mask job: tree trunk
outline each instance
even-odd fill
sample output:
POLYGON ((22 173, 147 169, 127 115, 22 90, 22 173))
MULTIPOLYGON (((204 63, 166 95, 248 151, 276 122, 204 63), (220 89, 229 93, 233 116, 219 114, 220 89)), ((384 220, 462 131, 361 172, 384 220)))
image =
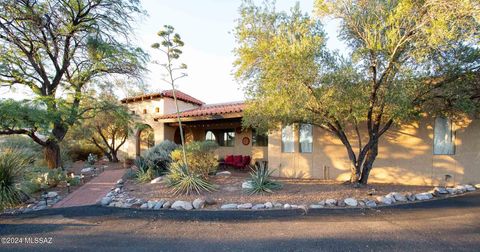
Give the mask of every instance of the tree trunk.
POLYGON ((44 148, 44 156, 47 163, 48 168, 52 169, 59 168, 62 166, 61 161, 60 148, 59 144, 55 141, 49 140, 48 139, 44 148))
POLYGON ((360 184, 362 184, 366 185, 368 182, 369 174, 372 168, 373 168, 373 164, 378 154, 378 142, 376 141, 372 146, 368 152, 364 163, 360 179, 360 184))
POLYGON ((117 163, 119 162, 118 156, 116 151, 113 151, 109 154, 111 155, 111 159, 110 162, 117 163))

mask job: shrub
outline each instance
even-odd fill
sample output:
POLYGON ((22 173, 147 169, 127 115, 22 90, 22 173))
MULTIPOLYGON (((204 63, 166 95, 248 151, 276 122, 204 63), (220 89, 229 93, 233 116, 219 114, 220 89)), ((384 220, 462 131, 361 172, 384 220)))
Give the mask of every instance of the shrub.
POLYGON ((144 159, 147 164, 147 166, 157 173, 159 174, 167 171, 168 167, 169 167, 172 160, 170 154, 174 150, 178 147, 178 145, 168 140, 166 140, 158 144, 147 150, 143 156, 144 159))
POLYGON ((5 148, 1 150, 0 157, 0 209, 13 206, 21 202, 24 195, 24 192, 20 189, 19 184, 21 181, 23 172, 26 168, 31 162, 31 158, 29 158, 29 155, 17 149, 5 148))
POLYGON ((275 181, 271 180, 271 175, 274 171, 275 170, 269 171, 268 172, 268 168, 263 164, 259 164, 261 165, 256 165, 256 169, 252 169, 252 172, 250 173, 251 177, 248 181, 251 185, 251 188, 246 189, 246 190, 249 194, 264 193, 273 193, 273 190, 282 188, 281 184, 275 181))
POLYGON ((138 170, 135 175, 136 179, 138 182, 143 183, 148 182, 154 179, 158 174, 155 170, 148 166, 148 164, 145 159, 146 158, 141 157, 137 157, 134 162, 135 166, 139 169, 138 170))
POLYGON ((189 194, 195 191, 198 195, 202 191, 212 191, 216 189, 216 187, 199 174, 190 171, 184 164, 178 162, 171 165, 169 172, 166 177, 167 184, 172 187, 175 194, 189 194))
MULTIPOLYGON (((205 141, 201 142, 193 142, 187 145, 186 146, 186 155, 188 167, 189 171, 193 173, 198 174, 205 178, 210 174, 215 172, 218 167, 218 162, 215 156, 214 150, 218 148, 218 146, 216 143, 211 141, 205 141)), ((181 149, 177 149, 171 153, 171 157, 174 163, 183 163, 183 154, 181 149)))

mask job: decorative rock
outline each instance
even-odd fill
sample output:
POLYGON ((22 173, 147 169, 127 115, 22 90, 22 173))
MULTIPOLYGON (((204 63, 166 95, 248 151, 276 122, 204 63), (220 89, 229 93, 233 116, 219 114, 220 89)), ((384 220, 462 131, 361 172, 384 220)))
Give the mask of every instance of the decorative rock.
POLYGON ((156 178, 152 180, 151 180, 150 184, 154 184, 161 183, 163 181, 163 177, 161 176, 156 178))
POLYGON ((466 190, 469 191, 475 191, 476 189, 474 186, 470 185, 465 185, 466 190))
POLYGON ((125 208, 131 208, 133 204, 127 203, 125 203, 120 207, 125 208))
POLYGON ((408 193, 404 196, 406 197, 408 201, 415 201, 416 200, 415 195, 411 193, 408 193))
POLYGON ((124 184, 124 180, 122 179, 118 179, 120 180, 117 180, 116 184, 124 184))
POLYGON ((148 208, 148 204, 146 203, 143 204, 139 207, 142 209, 147 209, 148 208))
POLYGON ((388 193, 390 194, 385 195, 385 199, 386 198, 390 199, 392 203, 395 203, 396 201, 392 193, 388 193))
POLYGON ((158 201, 154 206, 153 208, 154 210, 158 210, 162 208, 162 207, 165 203, 166 201, 162 199, 163 200, 158 201))
POLYGON ((283 206, 283 204, 279 203, 274 203, 274 207, 277 208, 282 208, 283 206))
POLYGON ((318 201, 317 205, 325 206, 326 202, 325 204, 325 200, 323 200, 319 202, 318 201))
POLYGON ((111 192, 107 193, 106 197, 113 197, 115 193, 113 191, 109 191, 111 192))
POLYGON ((199 198, 198 198, 194 200, 193 203, 193 207, 196 209, 200 209, 204 207, 205 205, 205 199, 199 198))
POLYGON ((47 195, 48 198, 54 198, 58 196, 58 192, 52 191, 50 192, 48 192, 47 195))
POLYGON ((465 186, 459 185, 454 188, 457 190, 457 194, 461 194, 466 192, 466 190, 467 190, 465 186))
POLYGON ((148 209, 152 209, 156 204, 158 202, 152 201, 148 201, 147 203, 148 209))
POLYGON ((216 176, 230 176, 231 174, 231 172, 227 171, 221 171, 223 172, 218 172, 217 171, 216 176))
POLYGON ((335 206, 337 204, 337 200, 333 199, 327 199, 325 202, 326 205, 331 206, 335 206))
POLYGON ((231 210, 233 209, 237 209, 238 207, 238 205, 236 204, 225 204, 221 206, 221 209, 231 210))
POLYGON ((439 194, 447 194, 449 193, 445 187, 435 187, 433 190, 437 192, 439 194))
POLYGON ((346 203, 344 201, 340 200, 337 202, 337 206, 340 207, 345 207, 346 205, 346 203))
POLYGON ((37 211, 47 209, 47 206, 43 205, 39 206, 37 206, 32 209, 35 211, 37 211))
POLYGON ((115 187, 114 192, 118 194, 119 193, 121 192, 121 188, 116 188, 115 187))
POLYGON ((346 198, 345 200, 344 198, 344 203, 349 206, 354 207, 356 207, 358 204, 357 200, 353 198, 346 198))
POLYGON ((293 205, 292 203, 291 208, 292 209, 297 209, 300 207, 297 205, 293 205))
POLYGON ((371 200, 367 200, 365 203, 366 206, 369 207, 376 207, 377 206, 376 202, 371 200))
POLYGON ((292 208, 290 204, 289 205, 288 203, 284 205, 283 208, 286 209, 291 209, 292 208))
POLYGON ((480 184, 476 184, 475 187, 478 189, 480 189, 480 184))
POLYGON ((393 197, 394 197, 396 201, 404 202, 408 200, 405 195, 401 193, 395 192, 394 194, 393 192, 393 197))
POLYGON ((370 196, 372 196, 376 194, 376 189, 373 188, 369 190, 368 189, 367 194, 370 196))
POLYGON ((360 200, 359 199, 358 204, 360 207, 365 207, 366 205, 364 200, 360 200))
POLYGON ((426 200, 434 198, 432 197, 434 196, 430 193, 418 193, 420 194, 416 194, 415 197, 416 199, 421 201, 422 200, 426 200))
POLYGON ((88 173, 93 172, 93 168, 91 167, 87 167, 89 168, 85 168, 81 169, 81 173, 88 173))
POLYGON ((391 205, 393 203, 391 198, 388 198, 384 196, 380 196, 376 198, 376 199, 379 203, 387 205, 391 205))
POLYGON ((205 198, 205 203, 208 205, 215 205, 217 203, 216 200, 210 197, 206 197, 208 198, 205 198))
POLYGON ((167 209, 169 209, 171 206, 172 205, 170 201, 166 201, 163 205, 162 208, 167 209))
POLYGON ((171 206, 171 208, 178 210, 192 210, 193 208, 192 204, 190 202, 184 201, 175 201, 171 206))
POLYGON ((253 210, 264 209, 265 207, 265 205, 263 204, 257 204, 253 206, 252 209, 253 210))
POLYGON ((324 205, 314 204, 313 204, 308 207, 312 209, 317 209, 324 208, 324 205))
POLYGON ((101 205, 104 206, 109 205, 111 203, 112 199, 113 198, 107 197, 103 197, 100 202, 101 205))
POLYGON ((28 213, 33 211, 33 209, 31 208, 25 208, 23 211, 23 213, 28 213))
POLYGON ((173 209, 180 210, 192 210, 193 208, 192 203, 191 203, 187 201, 178 200, 174 202, 173 201, 172 207, 173 209))
POLYGON ((268 209, 273 208, 273 203, 269 202, 266 202, 265 204, 265 208, 267 208, 268 209))
POLYGON ((245 204, 241 204, 236 207, 239 209, 250 209, 254 206, 250 203, 243 203, 245 204))
POLYGON ((253 187, 252 183, 250 182, 252 181, 246 181, 242 183, 242 188, 245 189, 252 189, 253 187))
POLYGON ((457 189, 453 188, 446 188, 447 192, 450 194, 457 194, 458 193, 457 189))

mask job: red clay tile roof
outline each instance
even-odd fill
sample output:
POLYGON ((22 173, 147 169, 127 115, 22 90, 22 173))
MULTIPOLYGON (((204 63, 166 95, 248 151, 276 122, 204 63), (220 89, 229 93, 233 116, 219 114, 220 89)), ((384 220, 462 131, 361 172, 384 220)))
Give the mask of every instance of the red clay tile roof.
MULTIPOLYGON (((146 99, 160 98, 165 97, 173 98, 173 91, 171 90, 164 90, 163 92, 157 93, 147 94, 138 96, 130 97, 125 98, 121 100, 122 103, 126 103, 145 100, 146 99)), ((185 93, 178 90, 176 90, 175 93, 177 97, 177 99, 186 102, 197 105, 204 105, 204 102, 201 101, 185 93)))
MULTIPOLYGON (((205 116, 214 115, 218 115, 243 112, 244 106, 244 102, 233 102, 229 103, 209 104, 200 107, 180 112, 180 118, 192 117, 205 116)), ((157 117, 156 119, 170 119, 178 117, 176 113, 171 113, 173 114, 168 114, 157 117)))

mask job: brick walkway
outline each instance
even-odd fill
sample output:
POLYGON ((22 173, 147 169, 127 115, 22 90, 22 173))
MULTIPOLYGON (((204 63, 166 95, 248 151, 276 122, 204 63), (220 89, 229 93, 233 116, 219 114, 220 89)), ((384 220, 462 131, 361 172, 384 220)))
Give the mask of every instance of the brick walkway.
POLYGON ((78 206, 93 205, 95 204, 111 190, 111 188, 115 186, 117 180, 123 177, 126 171, 125 169, 118 169, 116 170, 107 170, 103 172, 97 177, 88 182, 84 185, 68 195, 62 200, 53 206, 53 208, 58 208, 78 206))

